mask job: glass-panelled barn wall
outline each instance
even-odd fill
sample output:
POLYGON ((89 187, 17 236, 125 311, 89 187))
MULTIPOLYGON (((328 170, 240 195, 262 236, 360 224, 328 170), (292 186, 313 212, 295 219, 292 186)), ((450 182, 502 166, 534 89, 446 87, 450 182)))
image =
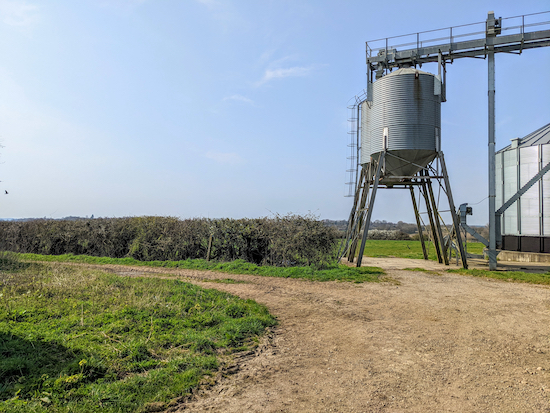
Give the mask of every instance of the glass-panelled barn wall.
MULTIPOLYGON (((500 151, 496 157, 496 199, 497 209, 542 169, 550 160, 550 145, 537 145, 535 146, 518 147, 500 151)), ((550 236, 550 173, 547 173, 517 201, 503 213, 502 221, 502 235, 550 236)))

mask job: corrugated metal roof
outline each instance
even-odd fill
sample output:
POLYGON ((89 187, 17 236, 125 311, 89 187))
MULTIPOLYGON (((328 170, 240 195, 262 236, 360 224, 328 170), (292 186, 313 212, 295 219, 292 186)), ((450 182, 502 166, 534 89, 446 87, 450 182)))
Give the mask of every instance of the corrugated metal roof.
MULTIPOLYGON (((525 147, 546 144, 550 144, 550 123, 533 132, 520 139, 518 143, 518 147, 525 147)), ((511 144, 496 152, 499 153, 511 149, 512 145, 511 144)))

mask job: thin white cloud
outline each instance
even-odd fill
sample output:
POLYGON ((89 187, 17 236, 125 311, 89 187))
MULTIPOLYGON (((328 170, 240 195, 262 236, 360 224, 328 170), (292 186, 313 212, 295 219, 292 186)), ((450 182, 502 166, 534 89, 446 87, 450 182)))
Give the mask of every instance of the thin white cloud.
POLYGON ((255 84, 258 86, 262 85, 275 79, 279 79, 289 77, 303 77, 308 75, 312 71, 313 67, 295 67, 285 68, 271 69, 267 69, 264 74, 263 78, 255 84))
POLYGON ((38 20, 38 6, 23 1, 5 0, 0 0, 0 13, 3 23, 11 26, 26 27, 30 26, 38 20))
POLYGON ((238 164, 243 162, 243 159, 236 153, 232 152, 228 153, 220 152, 210 152, 210 151, 205 154, 206 158, 213 160, 221 164, 228 164, 233 165, 238 164))
POLYGON ((273 55, 276 51, 275 49, 270 49, 261 54, 259 61, 260 64, 264 64, 270 60, 273 55))
POLYGON ((237 101, 254 105, 254 101, 253 100, 241 95, 237 94, 223 98, 224 101, 230 100, 237 101))

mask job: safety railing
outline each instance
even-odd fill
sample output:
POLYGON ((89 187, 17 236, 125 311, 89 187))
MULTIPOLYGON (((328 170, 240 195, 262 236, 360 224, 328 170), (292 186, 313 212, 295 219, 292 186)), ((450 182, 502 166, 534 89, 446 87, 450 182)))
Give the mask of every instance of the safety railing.
MULTIPOLYGON (((444 28, 373 40, 366 42, 367 58, 377 55, 381 51, 386 51, 394 49, 400 50, 417 49, 438 44, 454 43, 460 41, 475 40, 485 36, 486 30, 486 21, 444 28)), ((522 34, 534 31, 550 29, 550 11, 503 18, 502 19, 501 34, 522 34)))

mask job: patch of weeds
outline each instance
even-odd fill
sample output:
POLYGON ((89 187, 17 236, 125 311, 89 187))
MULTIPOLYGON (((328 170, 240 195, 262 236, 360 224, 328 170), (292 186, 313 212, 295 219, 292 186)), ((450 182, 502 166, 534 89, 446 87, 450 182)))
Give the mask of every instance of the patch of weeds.
POLYGON ((497 279, 512 282, 531 283, 535 284, 550 285, 550 273, 529 273, 517 271, 492 271, 480 269, 448 269, 447 272, 473 276, 476 277, 481 277, 497 279))
POLYGON ((20 258, 20 254, 15 253, 7 251, 0 251, 0 271, 16 271, 30 266, 30 264, 21 260, 20 258))
POLYGON ((10 273, 0 272, 0 412, 98 412, 145 411, 156 406, 166 408, 171 400, 187 395, 207 375, 211 375, 218 367, 217 355, 230 353, 247 347, 270 326, 276 323, 265 307, 215 290, 204 289, 182 281, 147 278, 130 278, 74 267, 34 263, 28 267, 10 273))

